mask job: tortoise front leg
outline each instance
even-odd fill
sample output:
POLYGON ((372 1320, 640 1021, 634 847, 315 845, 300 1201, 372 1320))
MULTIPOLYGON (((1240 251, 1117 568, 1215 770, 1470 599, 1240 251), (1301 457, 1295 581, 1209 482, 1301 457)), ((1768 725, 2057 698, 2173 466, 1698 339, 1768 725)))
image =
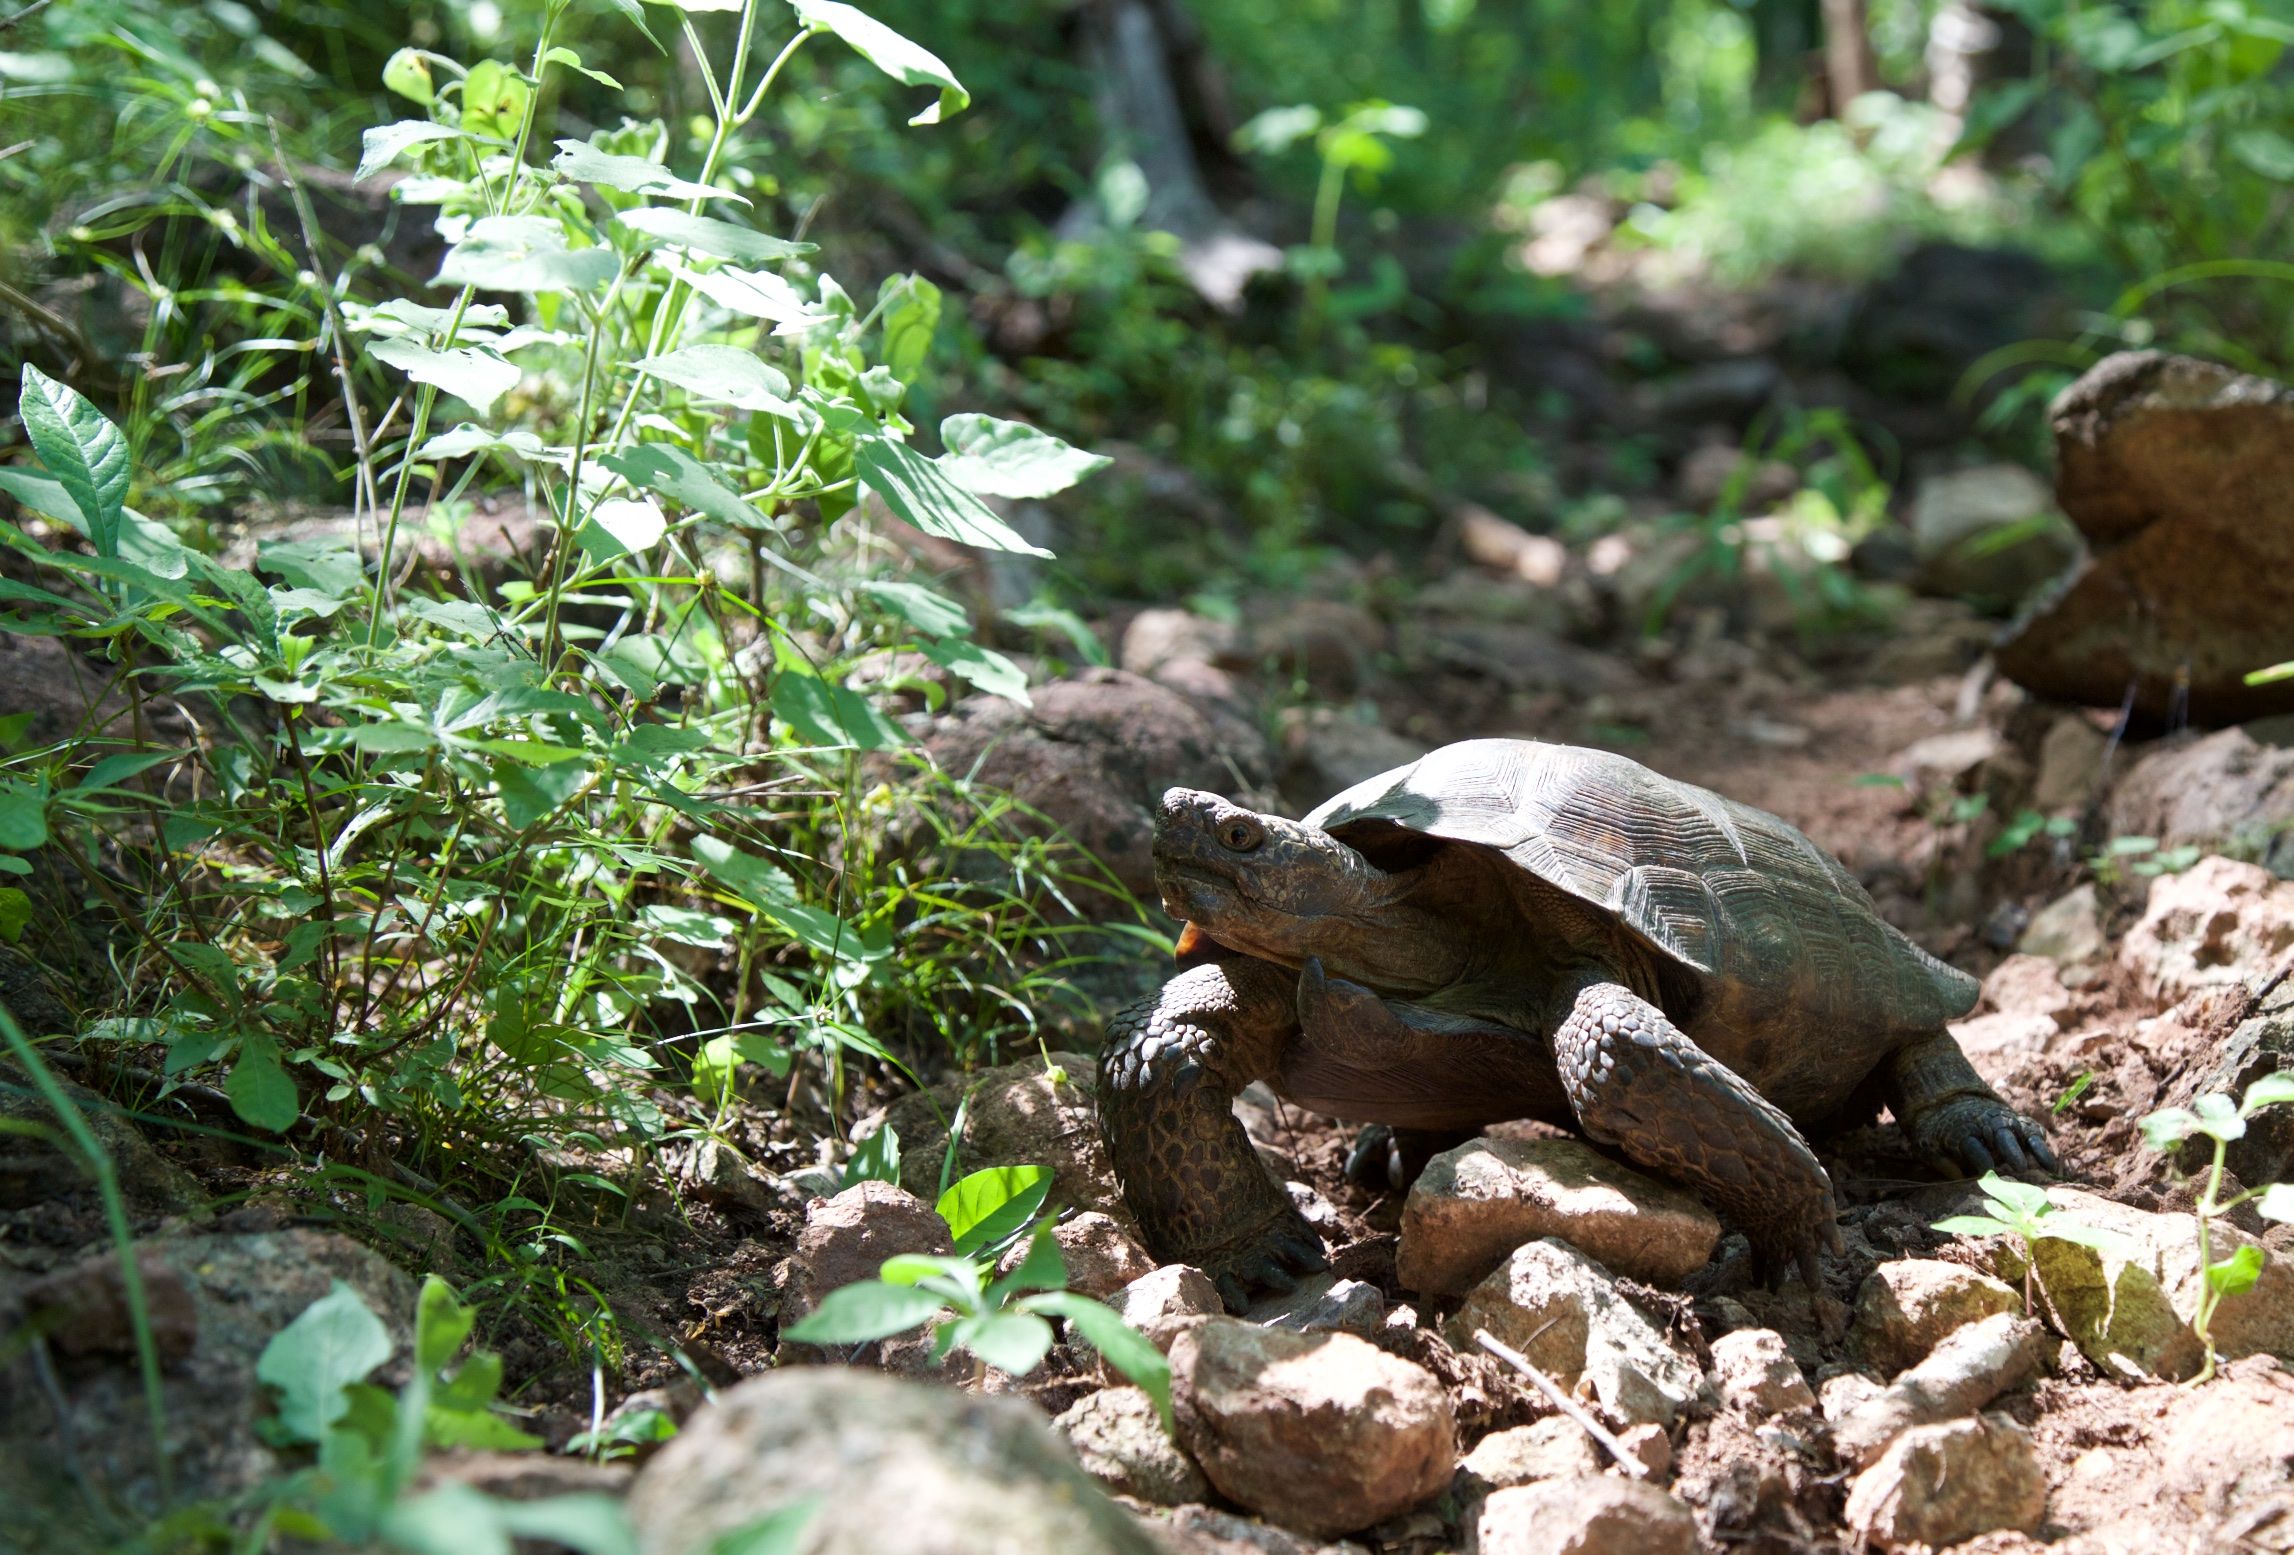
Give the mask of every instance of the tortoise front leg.
POLYGON ((1238 956, 1185 971, 1111 1020, 1100 1064, 1099 1100, 1102 1131, 1127 1203, 1157 1259, 1196 1265, 1213 1279, 1230 1309, 1241 1311, 1253 1286, 1289 1289, 1298 1275, 1327 1267, 1320 1238, 1262 1164, 1231 1104, 1244 1086, 1275 1071, 1283 1046, 1296 1035, 1295 975, 1268 962, 1238 956))
POLYGON ((1933 1165, 1973 1176, 1995 1168, 2027 1176, 2037 1167, 2060 1170, 2039 1126, 2014 1111, 1981 1079, 1950 1032, 1939 1032, 1903 1047, 1891 1056, 1883 1071, 1884 1095, 1915 1150, 1933 1165))
POLYGON ((1788 1261, 1797 1265, 1813 1297, 1819 1289, 1818 1246, 1841 1250, 1834 1197, 1828 1176, 1790 1119, 1738 1075, 1700 1048, 1656 1007, 1618 983, 1600 982, 1583 987, 1554 1034, 1554 1054, 1563 1084, 1584 1132, 1642 1165, 1684 1182, 1746 1229, 1759 1260, 1773 1270, 1788 1261))

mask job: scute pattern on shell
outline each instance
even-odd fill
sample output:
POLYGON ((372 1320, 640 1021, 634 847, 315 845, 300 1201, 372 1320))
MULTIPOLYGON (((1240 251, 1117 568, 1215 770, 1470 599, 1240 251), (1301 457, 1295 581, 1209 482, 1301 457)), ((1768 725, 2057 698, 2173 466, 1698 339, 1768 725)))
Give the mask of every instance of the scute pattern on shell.
POLYGON ((1427 835, 1494 848, 1540 879, 1614 915, 1664 953, 1712 980, 1711 1018, 1742 1032, 1788 1008, 1804 1012, 1793 1024, 1807 1032, 1832 1019, 1854 1029, 1931 1030, 1974 1006, 1981 985, 1922 950, 1881 918, 1865 889, 1831 856, 1783 820, 1607 752, 1523 740, 1485 739, 1456 743, 1340 793, 1308 815, 1305 822, 1339 834, 1359 822, 1388 821, 1427 835))

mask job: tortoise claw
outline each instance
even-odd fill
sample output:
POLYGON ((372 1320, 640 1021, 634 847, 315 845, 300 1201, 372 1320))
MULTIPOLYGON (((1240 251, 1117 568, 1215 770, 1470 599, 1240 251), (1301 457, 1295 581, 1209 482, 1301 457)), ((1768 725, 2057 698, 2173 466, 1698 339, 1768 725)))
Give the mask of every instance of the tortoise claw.
POLYGON ((1393 1157, 1394 1129, 1382 1123, 1364 1126, 1357 1134, 1344 1165, 1344 1175, 1350 1181, 1373 1192, 1383 1192, 1394 1186, 1395 1164, 1393 1157))
POLYGON ((1994 1171, 2027 1178, 2043 1170, 2060 1174, 2060 1167, 2039 1126, 1992 1096, 1960 1096, 1919 1117, 1909 1130, 1915 1148, 1937 1168, 1968 1177, 1994 1171))
POLYGON ((1197 1255, 1197 1260, 1216 1285, 1229 1312, 1239 1314, 1248 1309, 1253 1291, 1289 1292, 1305 1276, 1326 1270, 1329 1266, 1320 1236, 1292 1209, 1288 1215, 1238 1241, 1230 1252, 1197 1255))

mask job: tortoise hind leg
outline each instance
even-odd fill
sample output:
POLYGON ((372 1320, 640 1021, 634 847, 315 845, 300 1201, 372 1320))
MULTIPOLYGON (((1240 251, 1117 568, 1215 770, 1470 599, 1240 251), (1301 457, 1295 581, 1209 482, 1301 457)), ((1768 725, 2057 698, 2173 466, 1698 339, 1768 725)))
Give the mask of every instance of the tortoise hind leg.
POLYGON ((1253 1285, 1288 1289, 1297 1275, 1327 1267, 1320 1238, 1265 1169, 1231 1105, 1243 1086, 1271 1072, 1296 1030, 1294 977, 1271 963, 1237 956, 1192 968, 1171 979, 1157 995, 1126 1008, 1110 1021, 1100 1066, 1101 1125, 1111 1163, 1150 1249, 1160 1260, 1195 1264, 1214 1280, 1229 1308, 1240 1312, 1253 1285))
POLYGON ((1820 1288, 1816 1256, 1819 1246, 1841 1249, 1834 1197, 1828 1176, 1790 1119, 1739 1076, 1700 1048, 1656 1007, 1618 983, 1600 982, 1582 987, 1554 1035, 1555 1060, 1581 1126, 1596 1141, 1614 1146, 1636 1162, 1685 1183, 1744 1226, 1761 1261, 1772 1269, 1787 1261, 1797 1265, 1813 1296, 1820 1288))
POLYGON ((2040 1127, 2013 1110, 1979 1077, 1950 1033, 1939 1031, 1898 1049, 1883 1066, 1883 1089, 1890 1107, 1918 1154, 1938 1167, 1973 1176, 1995 1169, 2028 1176, 2038 1166, 2055 1173, 2061 1171, 2040 1127))

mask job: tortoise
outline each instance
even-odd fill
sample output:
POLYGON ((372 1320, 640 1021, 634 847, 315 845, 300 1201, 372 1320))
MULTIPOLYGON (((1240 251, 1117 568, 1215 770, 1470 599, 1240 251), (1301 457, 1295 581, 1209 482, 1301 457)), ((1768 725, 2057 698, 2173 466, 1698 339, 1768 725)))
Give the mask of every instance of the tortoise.
POLYGON ((1984 1084, 1945 1027, 1975 1004, 1980 986, 1901 935, 1840 863, 1785 821, 1607 752, 1528 740, 1478 739, 1449 745, 1342 792, 1296 823, 1178 787, 1163 795, 1155 823, 1155 877, 1166 911, 1185 921, 1178 974, 1111 1020, 1100 1068, 1101 1129, 1126 1200, 1158 1257, 1203 1267, 1231 1306, 1326 1265, 1320 1239, 1259 1162, 1231 1104, 1254 1079, 1310 1111, 1393 1128, 1389 1166, 1501 1121, 1531 1118, 1568 1127, 1699 1194, 1746 1231, 1766 1274, 1798 1270, 1816 1293, 1818 1247, 1840 1247, 1832 1185, 1803 1132, 1869 1119, 1884 1100, 1918 1152, 1945 1170, 2056 1168, 2042 1133, 1984 1084))

